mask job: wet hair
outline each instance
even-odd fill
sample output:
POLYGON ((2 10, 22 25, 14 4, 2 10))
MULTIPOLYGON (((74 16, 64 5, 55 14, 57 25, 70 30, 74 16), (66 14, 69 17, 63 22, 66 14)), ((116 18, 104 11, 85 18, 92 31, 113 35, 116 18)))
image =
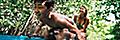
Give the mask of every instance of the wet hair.
POLYGON ((84 17, 88 16, 87 15, 87 9, 84 5, 80 6, 83 7, 85 10, 84 17))
POLYGON ((41 4, 45 1, 47 0, 34 0, 34 4, 37 3, 41 3, 41 4))
POLYGON ((54 1, 52 0, 47 0, 45 4, 45 5, 47 8, 48 10, 50 7, 54 7, 54 1))
POLYGON ((37 3, 41 4, 41 6, 44 1, 45 3, 44 5, 48 8, 46 9, 48 9, 52 7, 54 7, 54 1, 52 0, 34 0, 34 4, 37 3), (46 1, 47 2, 45 2, 45 1, 46 1))

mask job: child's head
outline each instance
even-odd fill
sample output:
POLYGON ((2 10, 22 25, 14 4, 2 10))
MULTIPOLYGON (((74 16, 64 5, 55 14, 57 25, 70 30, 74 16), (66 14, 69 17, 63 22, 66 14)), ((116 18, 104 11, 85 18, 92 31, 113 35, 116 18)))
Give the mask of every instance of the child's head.
POLYGON ((87 15, 87 11, 86 7, 82 5, 80 8, 80 14, 84 14, 84 17, 88 16, 87 15))
POLYGON ((45 12, 46 9, 50 9, 50 8, 54 7, 54 1, 52 0, 34 0, 35 7, 34 8, 35 13, 44 12, 45 12))

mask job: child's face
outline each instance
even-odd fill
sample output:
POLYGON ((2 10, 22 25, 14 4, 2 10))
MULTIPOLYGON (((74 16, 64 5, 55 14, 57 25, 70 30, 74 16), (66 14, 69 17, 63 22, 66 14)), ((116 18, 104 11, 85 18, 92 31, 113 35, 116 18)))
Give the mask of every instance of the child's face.
POLYGON ((80 13, 85 13, 85 9, 86 10, 84 7, 80 7, 80 13))
POLYGON ((48 7, 44 6, 44 2, 42 3, 35 3, 35 5, 34 12, 37 13, 44 13, 45 12, 45 8, 46 10, 47 8, 48 7))

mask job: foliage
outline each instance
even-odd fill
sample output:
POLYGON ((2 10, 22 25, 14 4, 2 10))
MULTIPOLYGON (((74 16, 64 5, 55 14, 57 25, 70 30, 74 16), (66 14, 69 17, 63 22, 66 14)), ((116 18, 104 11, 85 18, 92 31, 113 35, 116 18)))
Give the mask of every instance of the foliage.
MULTIPOLYGON (((95 1, 91 0, 55 0, 56 4, 55 2, 55 6, 54 9, 58 11, 57 12, 61 13, 62 14, 66 15, 70 17, 73 17, 73 15, 78 14, 79 14, 79 7, 82 5, 86 6, 88 10, 88 16, 86 16, 90 19, 90 23, 87 29, 86 28, 87 32, 87 40, 108 40, 106 39, 113 40, 119 40, 120 38, 120 23, 119 25, 120 21, 120 1, 116 0, 93 0, 95 1)), ((21 30, 21 28, 23 28, 25 24, 28 19, 28 18, 31 14, 33 10, 32 11, 33 6, 32 3, 33 5, 33 0, 0 0, 0 34, 1 32, 7 34, 5 33, 9 33, 9 30, 13 28, 13 29, 18 31, 17 29, 21 30)))
POLYGON ((10 28, 15 28, 15 30, 20 29, 24 26, 29 16, 32 12, 32 0, 27 1, 29 0, 0 0, 0 28, 4 30, 1 31, 7 31, 4 33, 8 33, 8 30, 12 29, 10 28))
MULTIPOLYGON (((106 33, 105 35, 105 39, 118 40, 120 38, 120 34, 119 36, 120 32, 118 32, 119 30, 118 29, 120 29, 119 26, 120 28, 120 25, 118 25, 120 21, 120 17, 119 19, 120 13, 119 14, 120 9, 119 11, 120 3, 120 2, 116 0, 112 1, 110 0, 106 0, 108 1, 100 1, 102 2, 98 5, 100 5, 98 9, 98 10, 95 11, 97 12, 96 15, 100 16, 105 20, 108 22, 109 22, 113 23, 106 26, 111 29, 107 30, 111 33, 106 33), (107 26, 112 25, 109 27, 107 26), (115 33, 114 34, 114 32, 115 32, 115 33), (117 32, 117 33, 116 34, 116 32, 117 32)), ((106 24, 105 21, 104 23, 106 24)), ((103 24, 102 23, 102 25, 103 25, 103 24)))

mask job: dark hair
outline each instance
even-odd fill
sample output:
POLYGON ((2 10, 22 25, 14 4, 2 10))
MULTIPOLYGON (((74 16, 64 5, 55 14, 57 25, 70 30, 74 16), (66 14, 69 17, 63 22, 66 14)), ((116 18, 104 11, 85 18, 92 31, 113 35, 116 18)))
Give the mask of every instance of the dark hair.
POLYGON ((41 6, 44 1, 45 3, 45 5, 47 8, 48 10, 50 7, 54 7, 54 1, 52 0, 34 0, 34 4, 37 3, 41 4, 41 6), (45 1, 46 1, 47 2, 45 2, 45 1))
POLYGON ((84 17, 88 16, 87 15, 87 9, 83 4, 81 7, 85 8, 85 12, 84 17))
POLYGON ((37 3, 42 3, 47 0, 34 0, 34 4, 37 3))
POLYGON ((45 5, 47 8, 48 10, 50 7, 54 7, 54 1, 52 0, 47 0, 45 4, 45 5))

